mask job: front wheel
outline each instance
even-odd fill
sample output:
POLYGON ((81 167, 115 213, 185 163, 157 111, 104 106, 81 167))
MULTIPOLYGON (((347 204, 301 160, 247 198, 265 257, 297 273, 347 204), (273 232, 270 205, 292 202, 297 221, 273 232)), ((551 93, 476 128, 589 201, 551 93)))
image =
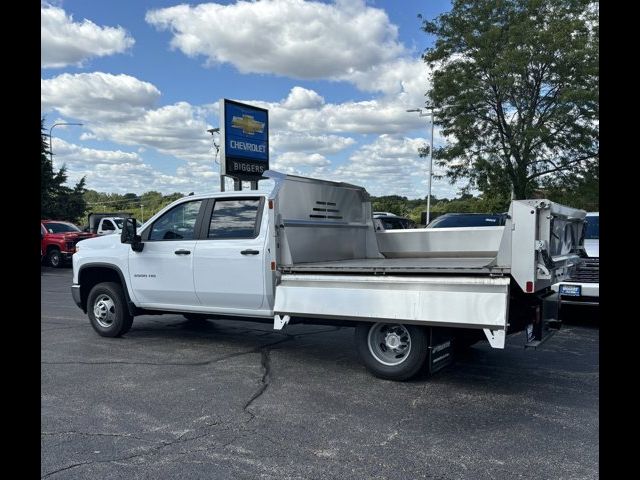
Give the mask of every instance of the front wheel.
POLYGON ((133 317, 128 310, 124 293, 121 285, 113 282, 106 282, 95 285, 89 293, 87 307, 89 319, 94 330, 100 335, 106 337, 118 337, 128 332, 132 325, 133 317))
POLYGON ((406 380, 416 375, 424 365, 428 354, 428 331, 423 327, 411 325, 376 323, 374 324, 361 324, 356 327, 355 337, 357 350, 367 369, 376 377, 392 380, 406 380))
POLYGON ((49 251, 49 252, 47 256, 48 262, 51 266, 55 268, 59 268, 62 267, 63 262, 61 253, 59 249, 55 248, 54 248, 49 251))

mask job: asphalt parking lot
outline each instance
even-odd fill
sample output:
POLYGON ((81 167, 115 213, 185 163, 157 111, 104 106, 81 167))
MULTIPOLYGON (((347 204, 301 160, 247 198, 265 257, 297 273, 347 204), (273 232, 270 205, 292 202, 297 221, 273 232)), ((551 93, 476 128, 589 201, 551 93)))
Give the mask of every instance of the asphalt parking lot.
POLYGON ((493 350, 486 343, 478 344, 454 364, 431 378, 401 383, 379 380, 369 375, 356 356, 351 328, 304 325, 293 325, 278 333, 268 324, 217 320, 195 327, 178 315, 136 317, 131 331, 121 339, 99 338, 84 315, 74 304, 70 295, 71 269, 41 268, 41 478, 319 479, 585 479, 598 478, 599 329, 573 321, 538 350, 523 350, 521 336, 510 337, 505 351, 493 350))

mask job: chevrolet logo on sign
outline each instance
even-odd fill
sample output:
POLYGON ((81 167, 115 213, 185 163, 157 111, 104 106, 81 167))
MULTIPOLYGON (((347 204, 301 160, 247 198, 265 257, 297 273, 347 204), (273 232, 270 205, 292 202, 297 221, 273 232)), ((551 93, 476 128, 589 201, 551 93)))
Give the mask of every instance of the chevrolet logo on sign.
POLYGON ((243 134, 252 135, 255 133, 263 133, 265 123, 261 122, 255 120, 253 116, 244 114, 242 117, 233 116, 232 121, 232 127, 242 129, 243 134))

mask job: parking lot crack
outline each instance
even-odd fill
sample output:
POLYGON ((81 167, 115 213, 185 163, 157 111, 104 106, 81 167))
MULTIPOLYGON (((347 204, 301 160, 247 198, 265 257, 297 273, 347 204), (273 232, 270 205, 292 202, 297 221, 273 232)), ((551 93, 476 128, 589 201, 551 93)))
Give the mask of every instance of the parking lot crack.
POLYGON ((271 368, 270 363, 270 352, 269 347, 264 347, 261 351, 261 365, 264 371, 261 381, 261 385, 258 389, 244 405, 243 410, 246 411, 251 404, 265 392, 269 385, 270 381, 271 368))
POLYGON ((121 437, 132 438, 142 440, 146 440, 146 439, 127 433, 113 433, 91 432, 65 431, 59 432, 41 432, 41 436, 48 436, 71 435, 94 436, 117 437, 121 437))

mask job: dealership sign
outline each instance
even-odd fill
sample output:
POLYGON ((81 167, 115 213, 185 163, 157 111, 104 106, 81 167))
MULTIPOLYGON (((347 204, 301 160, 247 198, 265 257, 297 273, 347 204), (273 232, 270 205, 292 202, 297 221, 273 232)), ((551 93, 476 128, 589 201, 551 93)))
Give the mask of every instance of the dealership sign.
POLYGON ((221 130, 221 174, 245 180, 256 180, 260 178, 265 170, 269 170, 268 114, 268 110, 226 99, 222 99, 221 104, 221 116, 223 120, 221 130))

